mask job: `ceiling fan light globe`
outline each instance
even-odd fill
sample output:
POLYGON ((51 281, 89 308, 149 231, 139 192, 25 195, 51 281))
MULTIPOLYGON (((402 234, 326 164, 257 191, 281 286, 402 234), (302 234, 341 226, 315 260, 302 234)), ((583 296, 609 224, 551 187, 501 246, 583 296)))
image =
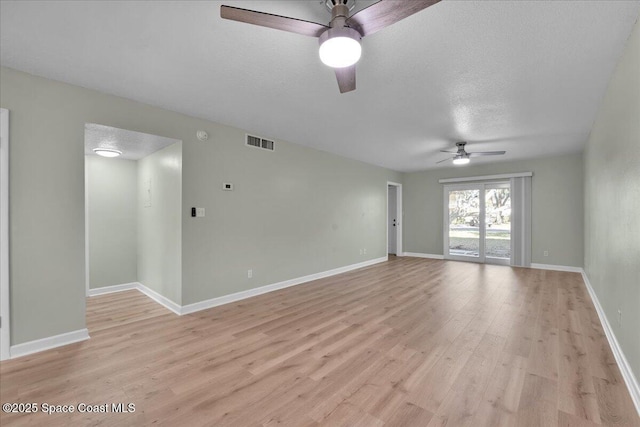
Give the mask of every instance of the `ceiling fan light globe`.
POLYGON ((469 163, 470 161, 471 160, 467 157, 461 157, 457 158, 454 158, 453 160, 453 164, 456 165, 464 165, 469 163))
POLYGON ((351 66, 358 62, 361 56, 362 49, 360 43, 360 34, 356 31, 350 28, 345 27, 343 28, 333 28, 328 30, 320 36, 319 41, 320 42, 319 55, 321 60, 324 64, 333 68, 342 68, 351 66))
POLYGON ((320 59, 324 64, 333 68, 342 68, 351 66, 358 62, 361 56, 361 46, 358 41, 348 37, 336 37, 327 40, 320 46, 319 53, 320 59))

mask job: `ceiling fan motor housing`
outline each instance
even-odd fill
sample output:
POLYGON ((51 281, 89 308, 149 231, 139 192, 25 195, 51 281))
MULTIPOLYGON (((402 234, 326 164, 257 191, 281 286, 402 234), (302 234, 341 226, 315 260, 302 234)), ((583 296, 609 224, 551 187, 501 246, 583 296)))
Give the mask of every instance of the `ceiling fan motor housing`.
POLYGON ((359 32, 354 29, 347 27, 340 28, 331 28, 324 32, 319 38, 319 44, 321 45, 327 40, 332 38, 341 37, 347 37, 358 41, 359 42, 362 38, 359 32))
POLYGON ((346 26, 346 21, 349 17, 349 8, 344 4, 336 4, 331 10, 331 20, 330 24, 329 24, 331 28, 341 28, 346 26))
POLYGON ((334 6, 339 5, 345 5, 347 6, 349 11, 353 10, 355 7, 356 0, 325 0, 325 6, 331 11, 332 11, 334 6))

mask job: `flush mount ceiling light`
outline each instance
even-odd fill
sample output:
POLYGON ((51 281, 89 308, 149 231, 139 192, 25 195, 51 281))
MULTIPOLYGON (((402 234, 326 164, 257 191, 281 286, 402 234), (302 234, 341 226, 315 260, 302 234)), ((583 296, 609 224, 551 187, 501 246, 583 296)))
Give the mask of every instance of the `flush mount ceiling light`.
POLYGON ((319 39, 320 46, 319 51, 319 55, 321 60, 324 64, 333 68, 342 68, 351 66, 358 62, 361 56, 360 34, 354 29, 344 27, 342 28, 333 28, 328 30, 321 35, 319 39))
POLYGON ((122 152, 118 150, 105 148, 95 148, 96 149, 93 149, 94 153, 101 156, 111 158, 121 156, 122 152))

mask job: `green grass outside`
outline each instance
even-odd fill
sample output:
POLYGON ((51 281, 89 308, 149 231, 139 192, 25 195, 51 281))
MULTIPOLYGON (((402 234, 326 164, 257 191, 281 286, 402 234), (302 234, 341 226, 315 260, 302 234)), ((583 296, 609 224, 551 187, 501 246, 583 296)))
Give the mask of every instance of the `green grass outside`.
MULTIPOLYGON (((492 233, 486 236, 486 240, 485 255, 491 257, 510 258, 510 244, 509 233, 492 233)), ((467 231, 455 231, 450 234, 449 243, 449 249, 474 252, 479 252, 479 235, 477 232, 467 231)))

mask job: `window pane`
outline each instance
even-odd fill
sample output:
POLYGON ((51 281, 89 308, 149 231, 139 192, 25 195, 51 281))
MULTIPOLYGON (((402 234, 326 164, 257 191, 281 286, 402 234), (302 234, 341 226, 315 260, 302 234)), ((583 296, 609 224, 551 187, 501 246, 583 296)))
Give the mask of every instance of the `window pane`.
POLYGON ((486 226, 485 243, 485 256, 493 258, 502 258, 509 259, 511 256, 511 205, 510 188, 485 188, 485 222, 486 226))
POLYGON ((480 242, 479 227, 479 216, 480 212, 479 197, 479 190, 474 189, 472 190, 459 190, 449 191, 449 254, 459 256, 479 257, 479 246, 480 242))

